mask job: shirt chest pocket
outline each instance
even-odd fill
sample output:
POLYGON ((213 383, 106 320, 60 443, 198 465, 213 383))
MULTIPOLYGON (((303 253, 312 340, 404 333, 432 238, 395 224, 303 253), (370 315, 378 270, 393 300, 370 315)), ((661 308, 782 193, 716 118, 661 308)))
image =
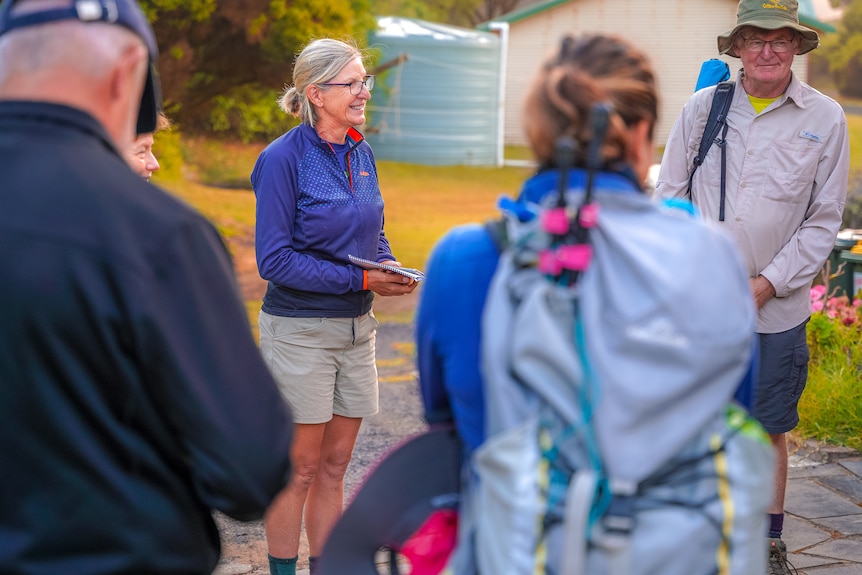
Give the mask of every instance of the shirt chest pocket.
POLYGON ((770 144, 770 148, 764 159, 767 163, 767 177, 762 192, 762 196, 767 199, 779 202, 792 203, 808 202, 812 190, 822 146, 820 143, 800 138, 798 142, 774 142, 770 144))

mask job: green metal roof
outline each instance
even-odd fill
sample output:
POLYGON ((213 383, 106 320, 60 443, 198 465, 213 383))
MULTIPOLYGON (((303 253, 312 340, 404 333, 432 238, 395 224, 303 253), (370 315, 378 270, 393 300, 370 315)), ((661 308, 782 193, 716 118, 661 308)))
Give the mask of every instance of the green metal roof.
MULTIPOLYGON (((565 4, 571 0, 547 0, 514 11, 495 18, 492 22, 505 22, 512 23, 523 20, 558 6, 565 4)), ((485 22, 476 27, 488 31, 490 22, 485 22)))
MULTIPOLYGON (((572 0, 547 0, 545 1, 536 3, 503 15, 492 20, 492 22, 506 22, 511 24, 531 17, 556 7, 567 3, 572 0)), ((820 31, 833 33, 837 31, 833 25, 817 20, 811 3, 803 0, 799 3, 800 7, 799 19, 802 24, 820 31)), ((490 30, 490 22, 486 22, 476 26, 480 30, 490 30)))

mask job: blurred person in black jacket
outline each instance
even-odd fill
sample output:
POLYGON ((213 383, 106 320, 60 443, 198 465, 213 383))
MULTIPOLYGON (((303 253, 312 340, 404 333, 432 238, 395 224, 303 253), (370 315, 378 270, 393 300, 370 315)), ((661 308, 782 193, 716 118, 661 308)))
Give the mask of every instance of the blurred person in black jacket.
POLYGON ((0 571, 5 574, 212 573, 219 556, 219 536, 210 511, 216 509, 241 520, 259 518, 289 478, 292 420, 253 340, 225 246, 215 229, 202 216, 140 178, 128 166, 123 155, 138 133, 153 132, 160 103, 155 65, 157 54, 152 31, 134 0, 7 0, 0 10, 0 318, 0 571))

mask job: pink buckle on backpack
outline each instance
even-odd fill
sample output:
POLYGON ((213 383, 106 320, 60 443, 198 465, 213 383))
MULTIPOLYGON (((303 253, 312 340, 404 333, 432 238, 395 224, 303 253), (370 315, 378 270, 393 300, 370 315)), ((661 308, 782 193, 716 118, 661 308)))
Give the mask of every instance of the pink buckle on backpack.
POLYGON ((555 276, 559 275, 564 270, 582 271, 586 270, 590 263, 592 254, 592 247, 588 244, 578 244, 574 245, 567 245, 561 246, 555 250, 546 250, 540 253, 539 257, 538 268, 542 273, 555 276))
POLYGON ((565 208, 555 208, 542 212, 541 219, 542 229, 551 234, 556 235, 563 235, 568 233, 570 224, 569 219, 565 208))
POLYGON ((580 207, 579 214, 579 224, 585 228, 592 228, 597 225, 599 213, 599 205, 596 203, 590 203, 580 207))

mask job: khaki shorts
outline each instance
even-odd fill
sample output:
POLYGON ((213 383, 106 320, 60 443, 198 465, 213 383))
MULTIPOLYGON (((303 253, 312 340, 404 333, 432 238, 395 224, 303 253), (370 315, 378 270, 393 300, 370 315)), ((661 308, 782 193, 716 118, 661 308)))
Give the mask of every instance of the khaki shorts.
POLYGON ((261 311, 259 317, 261 352, 286 401, 290 405, 295 423, 314 424, 329 422, 334 414, 352 418, 362 418, 376 414, 378 410, 378 378, 376 366, 375 339, 378 323, 371 312, 356 318, 302 318, 274 316, 261 311))

